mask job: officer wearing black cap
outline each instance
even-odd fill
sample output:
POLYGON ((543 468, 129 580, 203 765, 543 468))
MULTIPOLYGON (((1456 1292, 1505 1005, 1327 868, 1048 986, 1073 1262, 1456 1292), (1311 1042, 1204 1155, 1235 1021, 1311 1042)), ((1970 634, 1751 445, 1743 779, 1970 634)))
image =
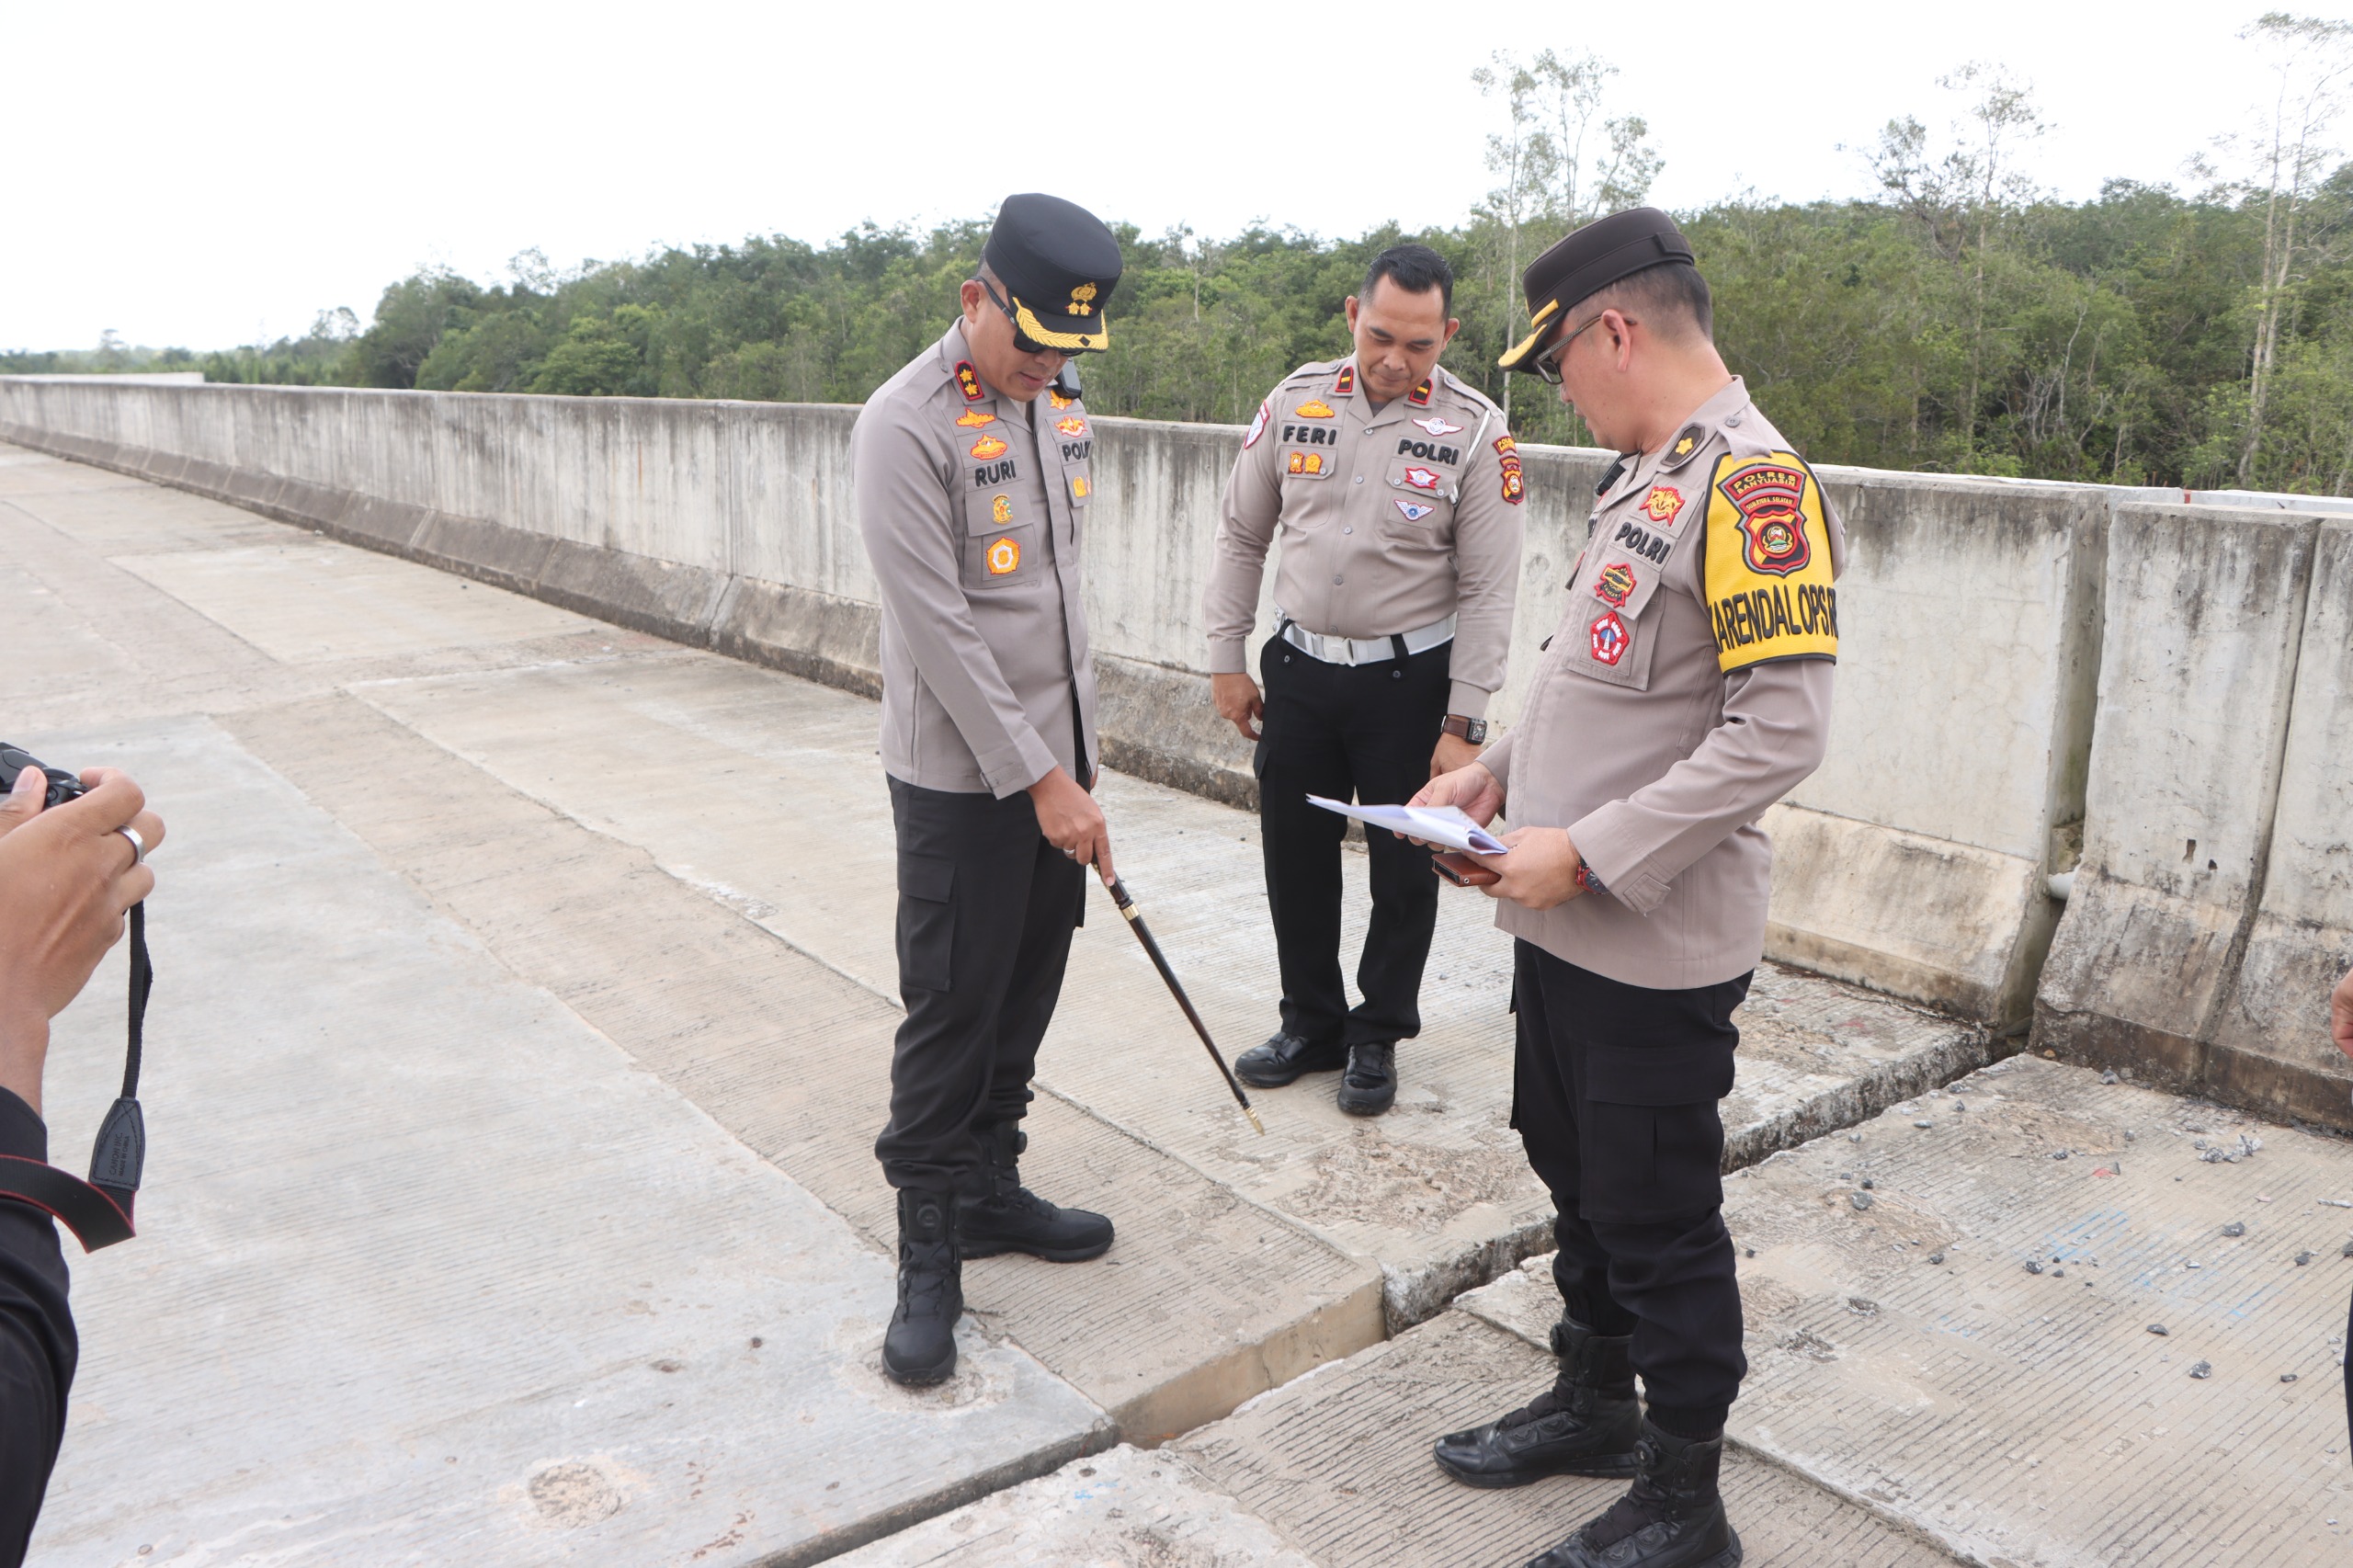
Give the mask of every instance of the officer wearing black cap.
POLYGON ((1091 435, 1074 357, 1108 347, 1105 308, 1122 267, 1112 233, 1087 210, 1055 197, 1025 193, 1006 199, 974 277, 961 285, 961 319, 870 398, 852 433, 855 501, 881 597, 882 744, 897 838, 897 951, 906 1018, 895 1036, 890 1114, 875 1150, 899 1200, 899 1301, 882 1350, 885 1371, 905 1384, 938 1383, 954 1371, 963 1258, 1017 1251, 1059 1262, 1095 1258, 1112 1244, 1108 1218, 1053 1205, 1022 1186, 1017 1165, 1037 1050, 1051 1017, 1084 900, 1083 865, 1113 878, 1108 825, 1093 799, 1096 698, 1081 582, 1085 525, 1092 499, 1091 435))
POLYGON ((1508 854, 1477 858, 1515 948, 1515 1127, 1556 1202, 1559 1376, 1529 1405, 1437 1442, 1437 1462, 1473 1486, 1513 1486, 1554 1473, 1633 1478, 1631 1492, 1531 1568, 1733 1568, 1743 1556, 1717 1489, 1724 1424, 1746 1368, 1733 1250, 1721 1215, 1723 1133, 1717 1103, 1733 1084, 1734 1012, 1762 954, 1771 855, 1757 818, 1820 763, 1827 740, 1844 534, 1810 469, 1754 404, 1714 349, 1711 297, 1684 237, 1665 213, 1643 208, 1591 222, 1541 255, 1522 277, 1534 330, 1501 363, 1547 379, 1619 458, 1601 483, 1587 539, 1517 727, 1477 762, 1433 780, 1418 801, 1457 805, 1483 823, 1509 807, 1508 854))

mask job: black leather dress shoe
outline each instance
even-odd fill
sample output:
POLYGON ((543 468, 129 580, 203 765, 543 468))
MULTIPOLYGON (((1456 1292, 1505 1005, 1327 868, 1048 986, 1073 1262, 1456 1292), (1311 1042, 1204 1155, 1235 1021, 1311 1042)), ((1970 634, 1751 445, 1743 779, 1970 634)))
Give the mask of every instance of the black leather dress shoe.
POLYGON ((1336 1071, 1347 1064, 1347 1051, 1338 1043, 1315 1044, 1280 1031, 1266 1042, 1245 1052, 1234 1061, 1234 1070, 1239 1079, 1254 1087, 1269 1088, 1288 1085, 1307 1073, 1336 1071))
POLYGON ((1393 1102, 1397 1088, 1393 1057, 1394 1042, 1358 1045, 1350 1049, 1336 1099, 1342 1111, 1358 1116, 1377 1116, 1386 1111, 1393 1102))

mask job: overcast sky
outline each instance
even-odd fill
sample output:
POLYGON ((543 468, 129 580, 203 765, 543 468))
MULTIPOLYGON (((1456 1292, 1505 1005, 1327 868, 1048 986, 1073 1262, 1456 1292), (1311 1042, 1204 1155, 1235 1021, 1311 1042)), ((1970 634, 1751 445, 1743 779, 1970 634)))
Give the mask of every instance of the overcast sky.
MULTIPOLYGON (((1653 199, 1680 209, 1744 190, 1796 199, 1868 192, 1860 148, 1890 117, 1910 113, 1940 130, 1961 107, 1934 78, 1973 58, 2003 62, 2031 82, 2052 131, 2032 153, 2033 176, 2065 197, 2088 197, 2109 177, 2181 182, 2184 160, 2245 119, 2265 85, 2252 49, 2234 39, 2259 5, 1990 0, 1931 6, 1686 0, 1674 6, 1495 4, 939 6, 918 0, 843 5, 276 5, 143 6, 0 0, 8 150, 0 237, 0 347, 86 347, 111 327, 134 343, 212 348, 302 330, 319 309, 347 304, 365 321, 384 284, 426 262, 494 279, 528 246, 564 267, 680 244, 778 232, 818 243, 851 225, 980 214, 1010 190, 1048 189, 1155 233, 1180 222, 1214 236, 1259 221, 1347 235, 1394 218, 1409 225, 1457 222, 1489 183, 1481 153, 1502 112, 1468 78, 1496 50, 1591 49, 1620 65, 1615 108, 1646 116, 1665 165, 1653 199)), ((2314 0, 2318 14, 2353 15, 2349 0, 2314 0)))

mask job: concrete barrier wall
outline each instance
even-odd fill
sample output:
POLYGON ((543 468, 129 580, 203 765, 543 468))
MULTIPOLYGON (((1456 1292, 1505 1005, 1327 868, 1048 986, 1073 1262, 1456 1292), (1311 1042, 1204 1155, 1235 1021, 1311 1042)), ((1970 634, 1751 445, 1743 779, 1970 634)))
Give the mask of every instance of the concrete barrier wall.
POLYGON ((2328 1040, 2326 995, 2353 953, 2353 524, 2275 509, 2124 506, 2114 517, 2108 576, 2109 610, 2089 779, 2084 858, 2040 985, 2032 1043, 2056 1054, 2286 1116, 2347 1126, 2353 1069, 2328 1040))
MULTIPOLYGON (((1777 957, 2009 1028, 2026 1026, 2055 923, 2082 937, 2052 971, 2082 978, 2047 1003, 2044 1018, 2173 1018, 2183 1040, 2216 1040, 2239 993, 2224 981, 2259 960, 2317 972, 2348 925, 2340 896, 2295 892, 2314 879, 2345 881, 2342 800, 2277 781, 2344 751, 2345 692, 2273 645, 2278 701, 2232 693, 2226 775, 2268 735, 2274 783, 2233 804, 2253 868, 2181 929, 2247 930, 2224 943, 2192 1023, 2181 992, 2129 1004, 2097 995, 2118 957, 2086 958, 2099 908, 2154 882, 2122 825, 2103 838, 2066 924, 2047 877, 2072 865, 2087 811, 2096 817, 2095 706, 2107 749, 2110 807, 2155 820, 2124 786, 2150 770, 2131 758, 2225 744, 2222 733, 2175 722, 2189 692, 2125 676, 2199 569, 2167 578, 2150 562, 2211 528, 2213 539, 2314 538, 2312 518, 2149 504, 2180 493, 1824 469, 1852 541, 1840 602, 1844 653, 1829 761, 1768 820, 1780 845, 1768 951, 1777 957), (2111 561, 2112 519, 2130 519, 2134 550, 2111 561), (2284 832, 2266 838, 2277 798, 2284 832)), ((849 501, 849 407, 244 387, 150 387, 0 379, 0 437, 188 488, 641 628, 870 693, 879 686, 877 595, 849 501)), ((1099 419, 1087 573, 1107 761, 1120 768, 1244 804, 1256 799, 1246 744, 1209 708, 1199 610, 1224 478, 1239 445, 1239 428, 1099 419)), ((1605 452, 1527 447, 1528 535, 1511 680, 1493 710, 1507 724, 1580 550, 1605 452)), ((2256 642, 2302 600, 2293 572, 2234 610, 2256 642)), ((2065 1048, 2094 1053, 2088 1022, 2065 1048)))

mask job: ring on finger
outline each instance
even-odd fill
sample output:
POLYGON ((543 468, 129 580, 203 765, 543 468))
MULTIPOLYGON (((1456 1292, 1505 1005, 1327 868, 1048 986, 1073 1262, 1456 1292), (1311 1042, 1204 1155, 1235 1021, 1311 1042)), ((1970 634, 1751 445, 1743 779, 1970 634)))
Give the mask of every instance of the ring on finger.
POLYGON ((1074 847, 1064 847, 1063 852, 1066 858, 1075 858, 1076 855, 1074 847))
POLYGON ((134 828, 127 824, 119 826, 114 830, 128 839, 134 850, 134 868, 143 863, 149 848, 142 837, 134 828))

